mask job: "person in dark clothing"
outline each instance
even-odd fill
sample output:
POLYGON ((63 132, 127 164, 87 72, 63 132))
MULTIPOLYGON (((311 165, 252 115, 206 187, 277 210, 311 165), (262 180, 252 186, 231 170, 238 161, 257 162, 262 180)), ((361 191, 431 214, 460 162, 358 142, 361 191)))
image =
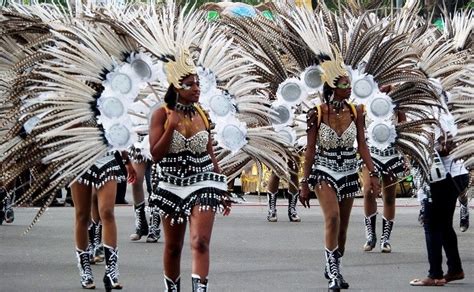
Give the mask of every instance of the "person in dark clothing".
POLYGON ((424 208, 424 214, 423 219, 425 234, 429 265, 428 277, 422 280, 416 279, 409 283, 413 286, 442 286, 446 283, 456 280, 460 280, 464 278, 464 274, 458 248, 457 236, 453 227, 453 217, 458 196, 465 191, 469 183, 469 175, 462 162, 453 160, 449 153, 448 147, 444 146, 442 151, 440 151, 440 159, 442 163, 439 164, 441 179, 437 180, 433 180, 430 184, 430 196, 423 200, 424 208), (446 254, 448 270, 443 276, 442 261, 442 252, 443 248, 446 254))

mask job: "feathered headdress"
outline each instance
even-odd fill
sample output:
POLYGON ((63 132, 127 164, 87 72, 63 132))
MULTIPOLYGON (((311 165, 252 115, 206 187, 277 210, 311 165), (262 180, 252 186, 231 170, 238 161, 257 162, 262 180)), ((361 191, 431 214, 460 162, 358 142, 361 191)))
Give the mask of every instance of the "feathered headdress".
POLYGON ((322 67, 323 71, 321 78, 322 81, 327 83, 331 88, 336 88, 335 82, 337 78, 344 76, 348 76, 347 70, 345 67, 343 58, 339 50, 334 46, 332 46, 334 59, 330 60, 323 61, 320 66, 322 67))
POLYGON ((167 77, 168 83, 173 84, 175 88, 182 89, 181 80, 186 76, 197 73, 195 65, 188 49, 183 48, 179 50, 179 51, 175 58, 175 60, 171 60, 166 63, 165 68, 165 72, 167 77))

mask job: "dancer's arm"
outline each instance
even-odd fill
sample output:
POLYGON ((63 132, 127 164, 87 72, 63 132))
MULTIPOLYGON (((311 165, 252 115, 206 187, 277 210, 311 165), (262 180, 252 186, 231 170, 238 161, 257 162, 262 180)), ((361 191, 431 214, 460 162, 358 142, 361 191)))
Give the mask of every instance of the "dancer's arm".
POLYGON ((314 159, 316 147, 316 140, 318 129, 318 119, 316 110, 313 109, 308 112, 307 117, 307 142, 305 154, 304 167, 304 176, 301 182, 300 200, 304 207, 310 208, 309 199, 310 189, 307 181, 310 175, 312 166, 314 162, 314 159))

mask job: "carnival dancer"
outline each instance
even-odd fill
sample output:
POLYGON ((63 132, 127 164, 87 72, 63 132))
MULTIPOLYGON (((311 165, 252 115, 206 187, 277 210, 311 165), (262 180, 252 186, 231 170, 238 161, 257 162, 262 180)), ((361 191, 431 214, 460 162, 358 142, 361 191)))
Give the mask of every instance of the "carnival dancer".
POLYGON ((309 197, 310 190, 314 190, 323 211, 325 222, 325 247, 326 261, 325 275, 329 279, 328 288, 332 290, 347 289, 349 285, 342 276, 339 269, 341 258, 344 254, 347 230, 354 197, 360 192, 359 179, 357 171, 357 156, 358 152, 369 170, 370 184, 366 186, 376 195, 380 190, 379 175, 371 159, 365 139, 364 116, 363 106, 356 107, 346 101, 351 93, 351 84, 347 72, 342 63, 342 59, 338 58, 336 60, 323 62, 322 65, 326 72, 334 74, 322 77, 325 82, 323 95, 325 103, 308 112, 307 148, 305 155, 305 162, 304 177, 301 182, 300 200, 304 207, 310 208, 309 197), (354 148, 354 143, 357 139, 358 149, 354 148))
MULTIPOLYGON (((383 150, 370 146, 369 148, 371 157, 376 169, 380 172, 382 183, 383 213, 382 220, 382 234, 380 240, 380 250, 384 253, 391 253, 390 237, 394 223, 395 213, 396 187, 400 180, 403 180, 405 172, 405 161, 403 156, 396 148, 393 144, 383 150)), ((376 226, 377 208, 376 195, 368 188, 364 188, 364 212, 365 216, 364 220, 366 236, 366 242, 363 247, 364 251, 370 251, 374 249, 377 241, 376 234, 376 226)), ((363 165, 362 170, 363 185, 370 183, 370 176, 367 168, 363 165)), ((406 121, 406 115, 399 111, 394 114, 395 124, 406 121)), ((381 92, 389 93, 390 89, 390 85, 381 89, 381 92)))
MULTIPOLYGON (((97 160, 95 164, 71 186, 72 196, 74 202, 75 214, 75 234, 76 252, 80 274, 82 287, 86 289, 95 289, 94 279, 90 265, 90 254, 87 249, 88 245, 88 230, 90 219, 92 200, 92 188, 97 189, 98 208, 103 228, 103 238, 106 264, 105 269, 105 274, 103 280, 107 292, 113 289, 122 289, 122 285, 118 281, 119 274, 118 263, 117 230, 114 213, 115 198, 117 186, 117 182, 125 180, 125 176, 114 153, 109 153, 105 156, 97 160)), ((133 183, 136 178, 135 172, 130 163, 127 163, 128 182, 133 183)), ((127 157, 125 153, 122 157, 127 157)))
MULTIPOLYGON (((299 195, 299 191, 296 186, 298 185, 297 165, 294 161, 288 168, 291 169, 290 178, 287 194, 288 202, 288 218, 290 222, 300 222, 301 220, 297 213, 296 208, 298 200, 299 195)), ((277 214, 277 210, 276 206, 277 202, 277 198, 279 187, 280 178, 274 173, 272 173, 269 180, 267 190, 268 207, 268 211, 267 220, 270 222, 277 222, 278 219, 277 214)))
POLYGON ((166 106, 159 108, 153 113, 149 131, 151 153, 154 161, 158 163, 162 171, 158 187, 154 189, 150 202, 151 208, 160 212, 162 218, 165 241, 163 261, 166 291, 179 291, 181 255, 187 223, 189 220, 192 255, 192 279, 193 291, 207 291, 210 260, 209 248, 215 213, 221 207, 224 211, 224 215, 228 215, 230 211, 230 206, 226 201, 227 184, 225 175, 219 174, 219 169, 213 153, 209 119, 199 105, 200 88, 195 66, 187 49, 182 48, 176 57, 176 61, 171 61, 166 64, 167 76, 170 86, 165 96, 166 106))

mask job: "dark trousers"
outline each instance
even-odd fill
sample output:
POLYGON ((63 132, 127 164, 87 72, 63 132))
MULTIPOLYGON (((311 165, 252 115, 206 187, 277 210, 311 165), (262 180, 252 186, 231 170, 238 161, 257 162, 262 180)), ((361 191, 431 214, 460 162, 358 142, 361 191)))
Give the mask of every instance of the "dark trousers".
POLYGON ((457 176, 452 179, 449 173, 447 178, 441 181, 435 182, 430 184, 431 202, 425 201, 424 226, 429 263, 430 265, 428 277, 435 279, 439 279, 443 278, 442 261, 442 249, 444 249, 447 259, 448 273, 458 273, 462 271, 462 266, 458 249, 457 236, 453 227, 453 217, 458 196, 467 185, 469 179, 469 175, 465 175, 457 176))
POLYGON ((148 160, 147 162, 145 174, 146 188, 148 194, 151 195, 152 189, 151 176, 152 162, 148 160))

